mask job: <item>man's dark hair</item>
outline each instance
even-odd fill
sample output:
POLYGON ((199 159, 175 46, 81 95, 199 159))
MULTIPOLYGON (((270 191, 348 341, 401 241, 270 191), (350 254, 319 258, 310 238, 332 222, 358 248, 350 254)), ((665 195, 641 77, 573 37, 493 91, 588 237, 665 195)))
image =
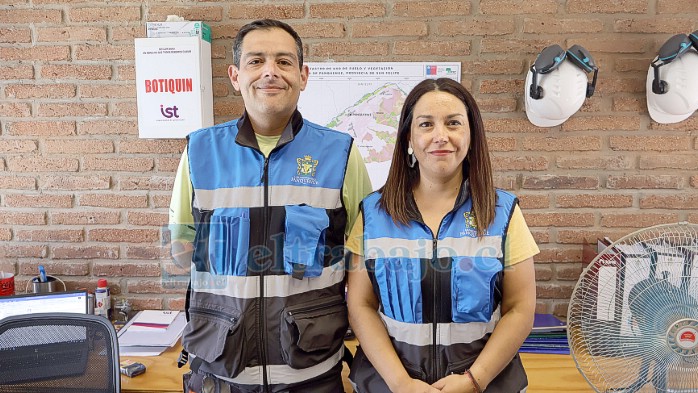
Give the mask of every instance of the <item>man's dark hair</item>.
POLYGON ((243 26, 238 32, 235 38, 232 49, 233 59, 233 63, 236 67, 240 68, 240 61, 242 53, 242 45, 244 37, 251 31, 260 30, 266 30, 274 28, 279 28, 287 32, 294 40, 296 44, 299 63, 299 67, 303 67, 303 47, 301 39, 297 32, 289 25, 281 21, 269 19, 261 19, 249 23, 243 26))

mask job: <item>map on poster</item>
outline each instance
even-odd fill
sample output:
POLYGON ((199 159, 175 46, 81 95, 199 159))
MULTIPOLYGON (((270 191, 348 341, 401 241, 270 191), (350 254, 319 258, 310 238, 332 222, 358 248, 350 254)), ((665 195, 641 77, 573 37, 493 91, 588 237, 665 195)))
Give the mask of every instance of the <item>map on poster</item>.
POLYGON ((461 63, 428 62, 328 62, 326 63, 308 63, 310 74, 306 90, 301 93, 298 107, 304 118, 321 125, 350 134, 363 157, 374 189, 378 189, 385 183, 393 152, 401 109, 407 95, 416 84, 425 79, 447 77, 460 82, 461 70, 461 63))

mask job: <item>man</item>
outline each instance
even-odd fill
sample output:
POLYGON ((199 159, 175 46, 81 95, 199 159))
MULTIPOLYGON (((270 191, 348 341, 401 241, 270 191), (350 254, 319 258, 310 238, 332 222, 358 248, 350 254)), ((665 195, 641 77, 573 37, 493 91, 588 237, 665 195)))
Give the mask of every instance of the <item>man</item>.
POLYGON ((356 217, 359 201, 372 190, 364 164, 350 137, 304 120, 296 108, 300 92, 305 89, 309 71, 303 60, 302 40, 289 25, 275 20, 260 20, 242 26, 233 43, 234 64, 228 68, 233 87, 241 93, 245 106, 242 118, 191 133, 178 170, 170 210, 174 260, 185 265, 191 264, 191 288, 187 305, 189 319, 182 341, 185 350, 193 356, 189 389, 194 391, 251 392, 342 392, 341 367, 344 334, 348 326, 344 296, 344 239, 356 217))

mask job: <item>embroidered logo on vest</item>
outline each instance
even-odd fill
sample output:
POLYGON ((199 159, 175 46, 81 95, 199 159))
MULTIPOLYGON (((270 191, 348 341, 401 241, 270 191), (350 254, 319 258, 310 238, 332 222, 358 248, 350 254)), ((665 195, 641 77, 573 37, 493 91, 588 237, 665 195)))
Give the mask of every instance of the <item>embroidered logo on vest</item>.
MULTIPOLYGON (((463 212, 465 228, 460 232, 460 236, 478 237, 477 230, 477 222, 475 214, 471 211, 463 212)), ((488 235, 489 231, 485 230, 484 235, 488 235)))
POLYGON ((467 229, 477 229, 477 225, 476 218, 474 214, 474 213, 469 211, 464 213, 465 224, 467 229))
POLYGON ((310 155, 306 155, 303 157, 297 158, 297 176, 294 176, 290 181, 300 183, 307 184, 317 184, 317 180, 315 178, 314 179, 319 160, 314 160, 310 155))

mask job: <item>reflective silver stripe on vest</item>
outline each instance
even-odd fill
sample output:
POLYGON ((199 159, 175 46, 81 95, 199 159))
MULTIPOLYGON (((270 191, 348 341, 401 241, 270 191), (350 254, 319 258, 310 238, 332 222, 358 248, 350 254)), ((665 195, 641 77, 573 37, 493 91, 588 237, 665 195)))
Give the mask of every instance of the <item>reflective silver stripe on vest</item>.
MULTIPOLYGON (((269 186, 269 206, 295 205, 306 204, 310 206, 327 209, 335 209, 341 207, 341 190, 317 187, 295 186, 269 186)), ((237 208, 244 207, 251 208, 264 206, 264 186, 256 187, 221 188, 215 190, 195 189, 194 207, 203 210, 212 210, 220 208, 237 208)))
MULTIPOLYGON (((487 334, 492 332, 500 318, 500 309, 499 307, 492 313, 492 319, 486 323, 482 322, 462 323, 441 323, 437 324, 437 344, 447 346, 460 343, 470 343, 480 339, 487 334)), ((383 321, 390 336, 397 341, 416 346, 422 346, 433 345, 433 325, 429 323, 418 324, 406 323, 395 320, 379 312, 379 314, 383 321)))
MULTIPOLYGON (((274 385, 281 384, 292 384, 304 382, 310 379, 326 373, 341 361, 343 356, 344 347, 343 347, 328 359, 316 365, 303 369, 294 369, 287 365, 267 365, 267 374, 270 384, 274 385)), ((247 367, 235 378, 231 379, 218 376, 218 378, 228 382, 244 385, 259 385, 262 378, 262 366, 247 367)))
MULTIPOLYGON (((207 272, 196 271, 194 263, 192 266, 191 283, 193 291, 225 296, 241 299, 250 299, 259 297, 259 276, 234 276, 214 275, 207 272)), ((344 278, 343 262, 325 268, 319 277, 296 279, 289 275, 265 275, 265 288, 264 293, 265 297, 287 297, 311 291, 327 288, 341 282, 344 278)))
POLYGON ((260 207, 264 207, 264 191, 263 187, 240 187, 236 188, 222 188, 213 190, 199 189, 194 190, 195 199, 192 206, 201 210, 212 210, 220 208, 239 208, 243 207, 247 208, 260 207))
POLYGON ((432 242, 424 239, 419 239, 415 240, 396 238, 376 238, 365 240, 365 259, 392 258, 416 258, 431 259, 433 255, 433 247, 432 242))
POLYGON ((437 251, 437 258, 461 256, 487 257, 500 258, 503 256, 502 247, 502 236, 486 236, 482 238, 474 238, 468 237, 456 238, 450 237, 438 240, 437 251))
POLYGON ((313 207, 328 209, 336 209, 342 206, 341 199, 341 190, 328 188, 316 187, 279 185, 269 186, 269 202, 270 206, 296 205, 306 204, 313 207))
POLYGON ((289 275, 281 275, 265 276, 265 289, 264 291, 265 297, 287 297, 307 292, 328 288, 343 281, 345 274, 343 262, 325 268, 319 277, 296 279, 289 275))

